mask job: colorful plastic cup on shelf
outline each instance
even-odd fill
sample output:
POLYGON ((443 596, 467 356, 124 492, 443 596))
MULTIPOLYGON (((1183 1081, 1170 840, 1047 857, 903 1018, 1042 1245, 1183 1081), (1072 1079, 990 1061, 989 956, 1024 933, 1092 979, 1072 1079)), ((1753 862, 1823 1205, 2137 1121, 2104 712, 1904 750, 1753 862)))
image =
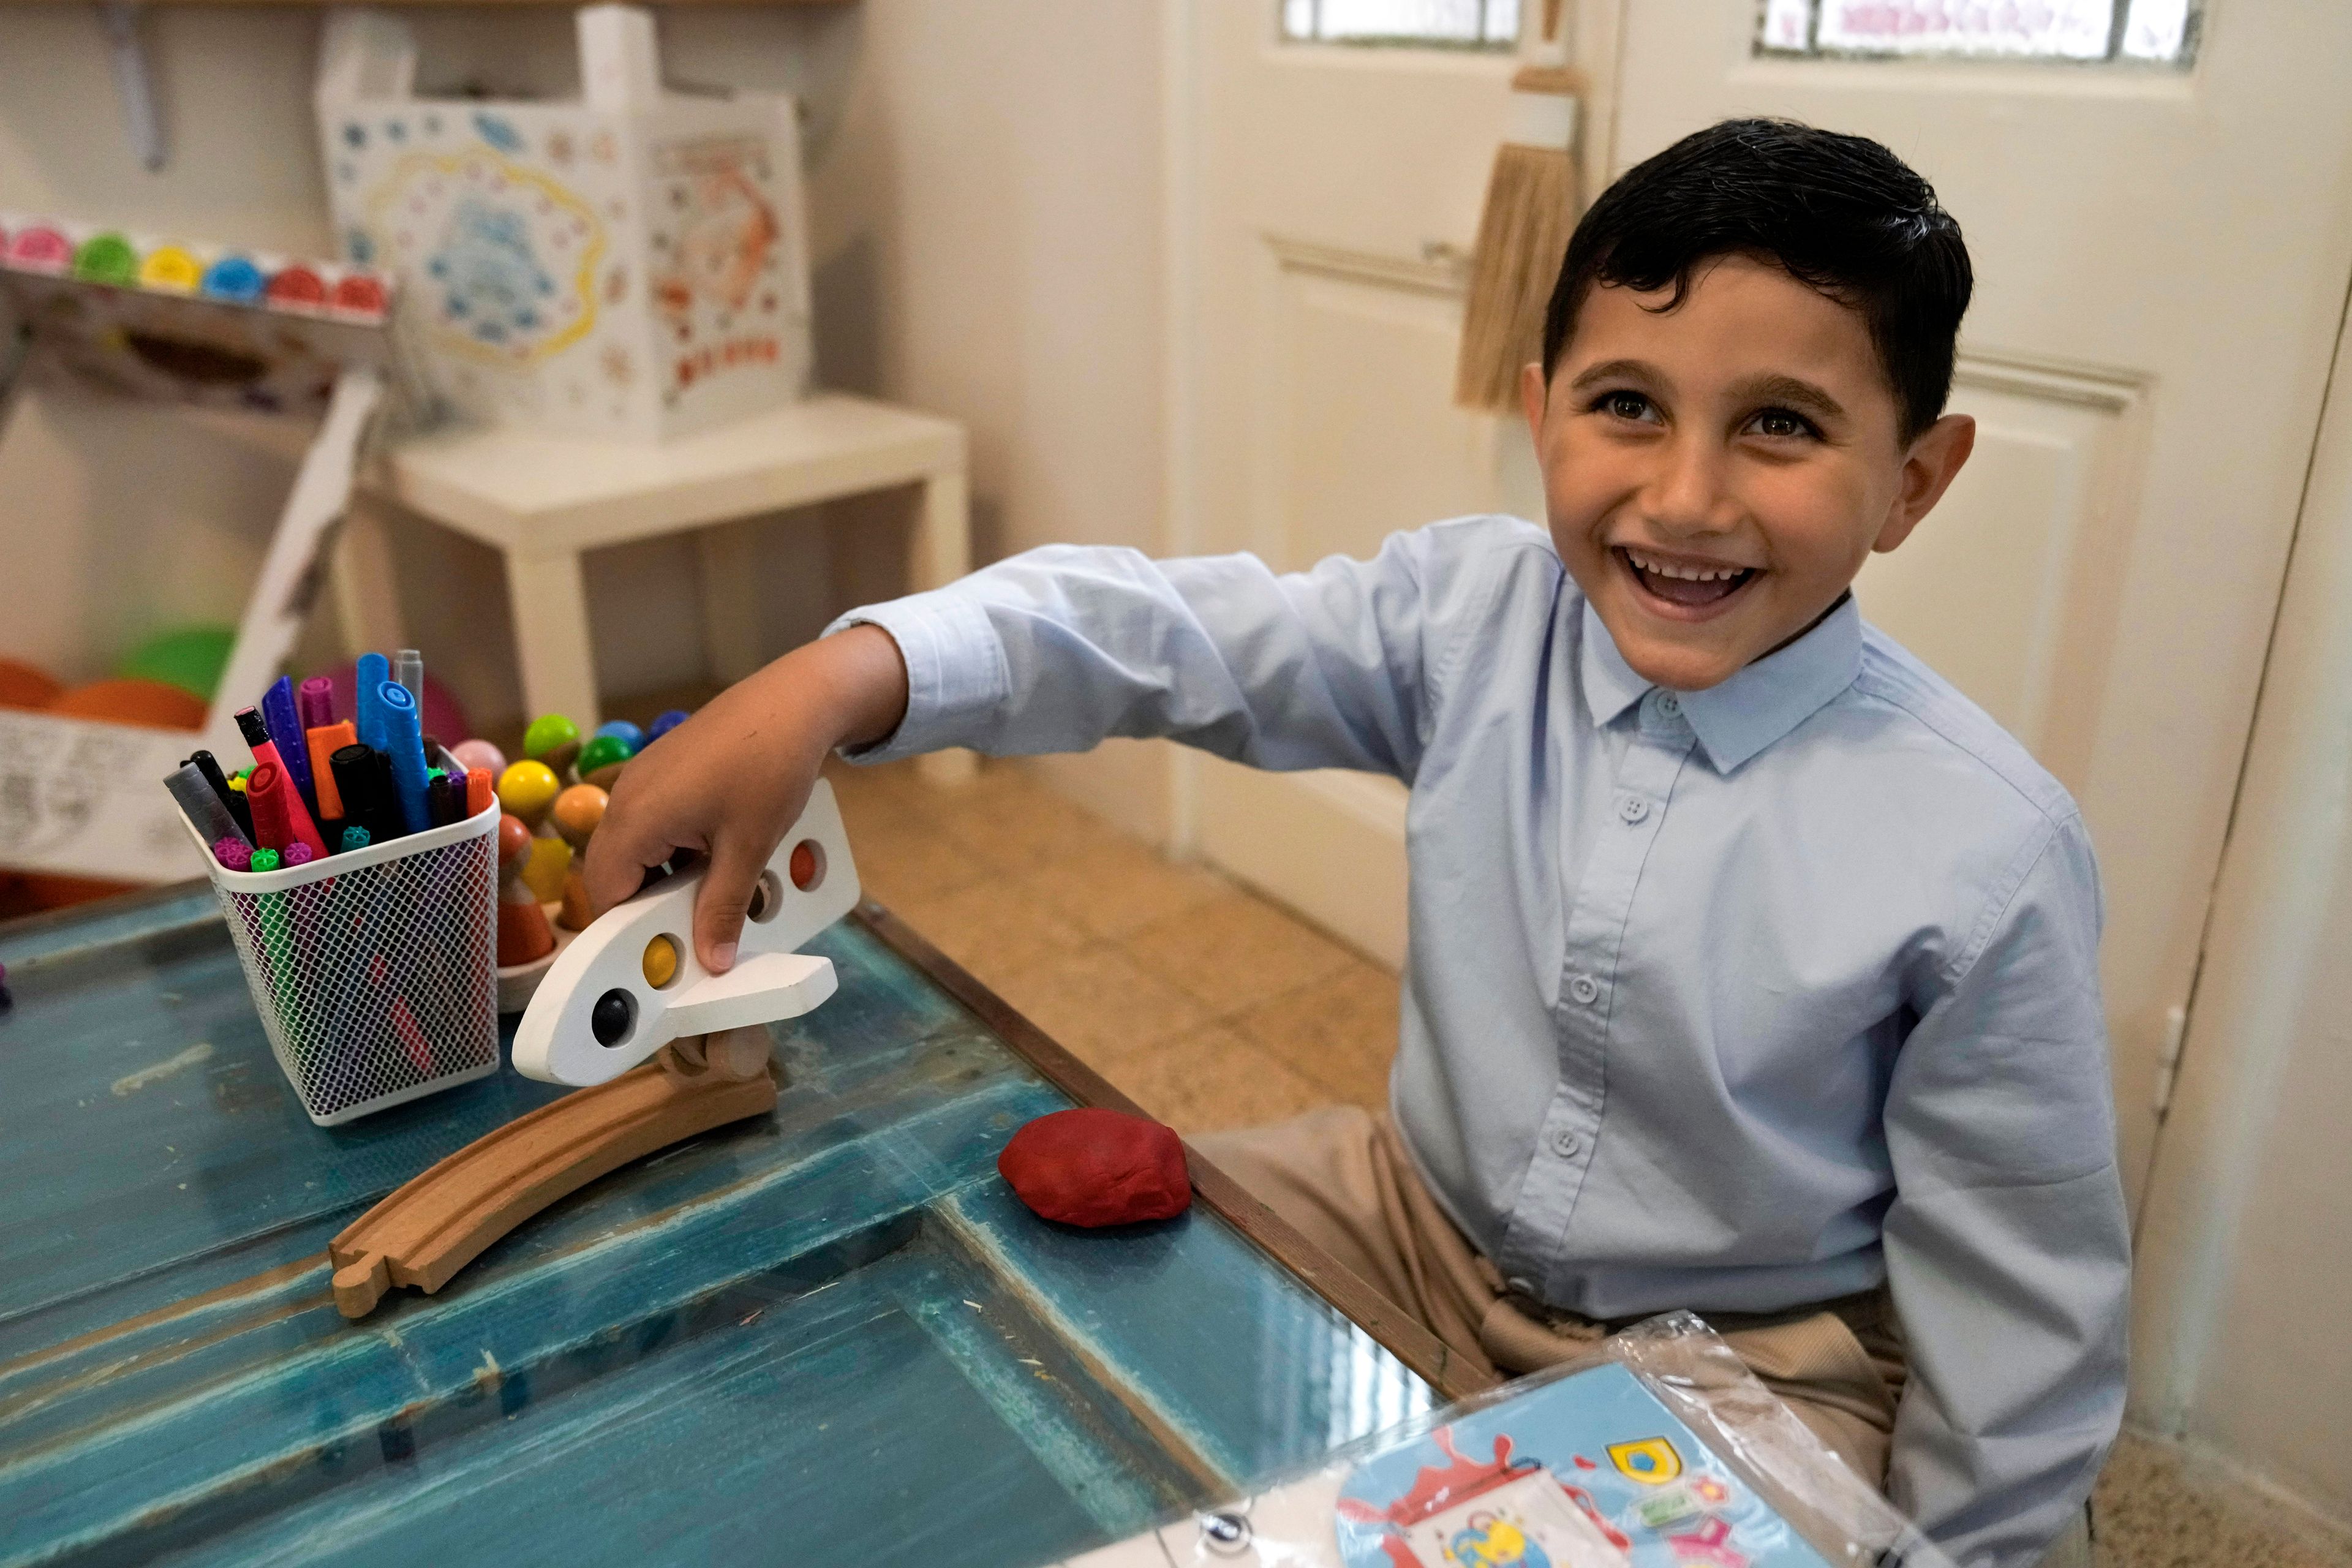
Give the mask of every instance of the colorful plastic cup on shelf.
POLYGON ((257 266, 247 258, 237 255, 221 257, 205 271, 201 287, 202 293, 212 298, 240 303, 255 303, 263 298, 267 281, 257 266))
POLYGON ((100 233, 85 241, 75 253, 72 267, 73 276, 86 281, 128 286, 137 281, 138 256, 127 238, 116 232, 100 233))

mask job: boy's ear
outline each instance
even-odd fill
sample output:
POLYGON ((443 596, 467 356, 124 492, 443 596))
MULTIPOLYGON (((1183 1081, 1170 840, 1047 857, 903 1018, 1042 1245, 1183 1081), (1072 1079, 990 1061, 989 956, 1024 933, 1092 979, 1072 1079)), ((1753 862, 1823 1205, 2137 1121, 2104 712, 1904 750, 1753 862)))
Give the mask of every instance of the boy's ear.
POLYGON ((1883 527, 1871 546, 1874 552, 1886 552, 1897 548, 1939 500, 1972 452, 1976 431, 1976 420, 1967 415, 1947 414, 1914 440, 1905 458, 1898 491, 1883 527))
POLYGON ((1542 423, 1548 395, 1548 377, 1540 362, 1529 362, 1522 367, 1520 382, 1523 408, 1531 437, 1540 453, 1542 438, 1542 423))

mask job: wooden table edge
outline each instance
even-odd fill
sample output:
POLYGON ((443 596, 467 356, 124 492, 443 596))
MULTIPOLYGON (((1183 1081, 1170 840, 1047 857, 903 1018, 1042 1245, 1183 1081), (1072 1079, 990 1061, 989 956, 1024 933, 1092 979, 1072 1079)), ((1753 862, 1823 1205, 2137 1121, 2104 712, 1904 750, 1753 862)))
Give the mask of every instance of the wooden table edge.
MULTIPOLYGON (((1435 1388, 1447 1403, 1495 1386, 1500 1380, 1454 1353, 1444 1342, 1266 1205, 1187 1142, 1188 1168, 1195 1192, 1208 1206, 1435 1388)), ((1147 1114, 1118 1089, 997 995, 885 906, 868 899, 851 918, 988 1024, 1018 1056, 1078 1104, 1147 1114)))

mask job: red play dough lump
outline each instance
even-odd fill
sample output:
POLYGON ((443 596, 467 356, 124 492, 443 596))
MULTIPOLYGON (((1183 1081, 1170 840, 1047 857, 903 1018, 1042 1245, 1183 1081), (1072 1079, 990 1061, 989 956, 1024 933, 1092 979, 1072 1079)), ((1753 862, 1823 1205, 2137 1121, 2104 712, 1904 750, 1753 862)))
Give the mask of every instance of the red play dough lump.
POLYGON ((1146 1118, 1101 1108, 1079 1108, 1048 1114, 1025 1124, 1008 1142, 998 1161, 999 1171, 1023 1202, 1044 1218, 1079 1226, 1095 1227, 1172 1217, 1187 1209, 1192 1196, 1182 1145, 1173 1129, 1146 1118))

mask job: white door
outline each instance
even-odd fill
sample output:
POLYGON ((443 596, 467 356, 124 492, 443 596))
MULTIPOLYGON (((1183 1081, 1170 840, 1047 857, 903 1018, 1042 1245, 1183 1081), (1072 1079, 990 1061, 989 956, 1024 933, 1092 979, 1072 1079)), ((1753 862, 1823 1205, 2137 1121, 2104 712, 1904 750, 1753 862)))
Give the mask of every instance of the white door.
MULTIPOLYGON (((1178 262, 1179 441, 1189 449, 1176 546, 1186 552, 1249 550, 1287 571, 1336 552, 1370 556, 1387 533, 1446 516, 1502 508, 1507 489, 1537 504, 1524 432, 1451 405, 1465 252, 1475 230, 1487 172, 1506 124, 1513 49, 1292 42, 1317 17, 1389 15, 1401 27, 1481 17, 1477 0, 1199 0, 1181 7, 1180 69, 1190 90, 1175 131, 1191 151, 1191 202, 1179 201, 1178 262)), ((1270 776, 1202 758, 1196 765, 1194 840, 1205 857, 1394 964, 1404 948, 1403 789, 1390 779, 1338 772, 1270 776)), ((1487 1, 1486 21, 1511 37, 1518 7, 1487 1)))
MULTIPOLYGON (((2160 1118, 2157 1100, 2189 989, 2352 261, 2352 117, 2339 112, 2352 5, 2274 0, 2063 0, 2008 10, 1938 1, 1685 0, 1585 0, 1580 36, 1618 39, 1614 59, 1586 58, 1615 104, 1589 128, 1600 163, 1618 170, 1725 115, 1782 114, 1882 139, 1929 177, 1965 229, 1978 272, 1953 405, 1979 418, 1978 453, 1939 510, 1901 552, 1874 562, 1858 586, 1864 611, 2015 730, 2081 801, 2102 859, 2109 917, 2104 953, 2126 1190, 2137 1198, 2160 1118), (2053 58, 1874 58, 1988 40, 1973 27, 1996 15, 2042 17, 2042 32, 2011 43, 2053 58)), ((1286 568, 1336 550, 1367 554, 1388 530, 1495 505, 1537 516, 1520 432, 1447 405, 1459 290, 1429 240, 1466 244, 1504 110, 1507 58, 1281 43, 1273 6, 1219 0, 1191 8, 1192 233, 1196 358, 1182 370, 1194 548, 1252 548, 1286 568)), ((1198 784, 1199 843, 1208 857, 1384 956, 1402 949, 1402 791, 1356 775, 1265 778, 1207 763, 1198 784)))

